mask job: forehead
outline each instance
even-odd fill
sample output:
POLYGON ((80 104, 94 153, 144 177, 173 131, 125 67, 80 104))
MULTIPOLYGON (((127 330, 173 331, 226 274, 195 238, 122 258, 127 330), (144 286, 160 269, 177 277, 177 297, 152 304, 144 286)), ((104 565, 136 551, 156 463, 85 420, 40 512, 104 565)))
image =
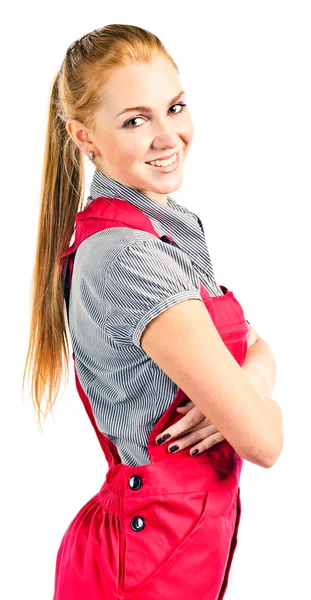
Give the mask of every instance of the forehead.
POLYGON ((171 63, 161 57, 161 59, 155 59, 149 63, 136 63, 133 65, 117 69, 111 76, 108 82, 104 85, 103 92, 103 107, 108 116, 113 117, 117 115, 127 107, 137 107, 143 105, 152 108, 156 108, 161 105, 165 106, 169 101, 182 91, 178 73, 171 63))

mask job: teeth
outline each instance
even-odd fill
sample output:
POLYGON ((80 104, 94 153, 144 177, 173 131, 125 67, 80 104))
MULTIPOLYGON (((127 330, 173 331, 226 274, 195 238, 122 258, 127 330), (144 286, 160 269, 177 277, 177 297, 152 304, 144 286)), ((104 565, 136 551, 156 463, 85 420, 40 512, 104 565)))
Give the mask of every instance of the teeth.
POLYGON ((177 157, 177 156, 176 152, 171 159, 167 160, 158 160, 149 162, 148 164, 150 164, 154 166, 164 167, 170 165, 174 163, 177 157))

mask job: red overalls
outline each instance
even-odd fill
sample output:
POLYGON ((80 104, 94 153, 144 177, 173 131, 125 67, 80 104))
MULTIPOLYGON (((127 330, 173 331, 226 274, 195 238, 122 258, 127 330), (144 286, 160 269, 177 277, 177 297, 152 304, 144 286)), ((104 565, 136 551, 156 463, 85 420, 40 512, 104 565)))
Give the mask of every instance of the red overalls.
MULTIPOLYGON (((135 467, 122 464, 115 445, 98 430, 90 403, 80 384, 75 367, 75 379, 78 392, 93 425, 109 466, 104 483, 98 493, 83 506, 72 521, 63 536, 56 559, 54 600, 183 600, 219 600, 224 597, 236 544, 241 510, 239 481, 243 460, 225 439, 208 450, 195 456, 189 456, 190 447, 169 455, 166 442, 158 447, 155 437, 184 416, 175 409, 186 396, 180 388, 171 404, 152 429, 147 443, 151 463, 135 467)), ((147 216, 130 203, 116 198, 110 199, 99 197, 76 215, 75 241, 61 256, 61 270, 65 271, 62 259, 69 255, 65 286, 67 312, 74 255, 79 244, 90 235, 107 228, 124 226, 146 231, 159 237, 147 216)), ((241 306, 232 291, 221 285, 224 295, 211 297, 201 284, 201 297, 223 341, 238 363, 242 366, 247 350, 248 326, 241 306)), ((170 236, 162 236, 163 241, 175 244, 170 236)))

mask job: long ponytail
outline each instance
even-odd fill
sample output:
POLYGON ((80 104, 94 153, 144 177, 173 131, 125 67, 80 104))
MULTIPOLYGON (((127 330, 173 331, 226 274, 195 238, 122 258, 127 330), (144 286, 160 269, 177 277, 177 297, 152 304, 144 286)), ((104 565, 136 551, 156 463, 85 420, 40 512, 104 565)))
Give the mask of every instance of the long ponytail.
POLYGON ((55 76, 52 86, 50 96, 41 187, 41 197, 34 269, 32 279, 31 300, 32 306, 30 336, 23 379, 23 389, 27 367, 32 368, 32 385, 30 389, 39 424, 41 429, 40 414, 46 415, 42 410, 40 400, 48 387, 47 407, 51 409, 59 392, 64 365, 66 380, 68 379, 69 346, 64 309, 63 274, 59 264, 58 257, 69 244, 73 233, 76 212, 81 209, 84 195, 84 163, 82 154, 67 132, 65 122, 58 113, 58 95, 59 73, 55 76))

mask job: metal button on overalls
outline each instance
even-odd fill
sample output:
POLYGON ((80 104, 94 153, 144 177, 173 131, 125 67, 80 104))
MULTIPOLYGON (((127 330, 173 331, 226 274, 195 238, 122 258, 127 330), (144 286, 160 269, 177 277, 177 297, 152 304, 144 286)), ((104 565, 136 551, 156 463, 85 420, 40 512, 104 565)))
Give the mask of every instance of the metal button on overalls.
POLYGON ((141 531, 145 526, 145 522, 143 518, 138 516, 131 520, 131 526, 134 531, 141 531))
POLYGON ((133 475, 129 480, 128 483, 130 488, 134 490, 135 490, 139 489, 142 485, 142 481, 141 477, 137 475, 133 475))
MULTIPOLYGON (((239 482, 243 461, 226 439, 192 458, 187 447, 173 455, 167 451, 167 444, 157 445, 155 440, 158 435, 184 416, 175 411, 180 402, 188 398, 179 387, 172 402, 150 432, 148 443, 149 464, 131 467, 122 463, 116 446, 98 430, 90 402, 80 382, 73 353, 76 387, 98 438, 108 464, 108 471, 102 487, 80 510, 71 522, 62 539, 56 559, 54 600, 160 600, 171 600, 172 596, 182 600, 222 600, 226 590, 232 561, 236 546, 241 510, 239 482)), ((61 256, 60 266, 65 274, 65 295, 67 314, 69 309, 69 296, 75 251, 83 240, 102 229, 113 227, 127 227, 147 232, 159 238, 148 216, 130 203, 116 198, 98 197, 76 215, 75 241, 61 256), (62 261, 67 257, 69 261, 66 270, 62 261)), ((223 296, 211 296, 201 283, 200 290, 201 298, 226 346, 240 366, 246 357, 248 328, 242 307, 232 292, 222 285, 223 296)), ((161 241, 176 244, 170 236, 163 236, 161 241)))

